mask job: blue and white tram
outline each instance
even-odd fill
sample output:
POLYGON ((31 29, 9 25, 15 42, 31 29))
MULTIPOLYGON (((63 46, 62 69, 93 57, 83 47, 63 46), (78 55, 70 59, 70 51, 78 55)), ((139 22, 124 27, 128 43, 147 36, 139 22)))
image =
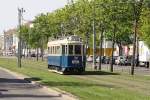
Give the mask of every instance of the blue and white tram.
POLYGON ((59 71, 64 73, 62 74, 73 74, 71 73, 79 74, 85 71, 85 60, 84 49, 84 45, 81 40, 82 39, 77 36, 69 36, 71 37, 66 37, 66 38, 53 41, 48 42, 48 67, 49 69, 53 69, 59 71))

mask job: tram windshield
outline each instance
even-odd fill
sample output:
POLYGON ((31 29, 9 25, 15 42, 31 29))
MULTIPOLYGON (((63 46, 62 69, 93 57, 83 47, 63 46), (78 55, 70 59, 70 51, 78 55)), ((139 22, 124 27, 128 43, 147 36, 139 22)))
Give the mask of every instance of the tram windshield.
POLYGON ((69 54, 71 54, 72 56, 73 52, 73 45, 69 45, 69 54))
POLYGON ((62 54, 73 55, 81 55, 82 51, 81 47, 83 46, 81 45, 67 45, 69 46, 65 45, 62 45, 62 54))
POLYGON ((81 55, 81 45, 75 45, 75 55, 81 55))

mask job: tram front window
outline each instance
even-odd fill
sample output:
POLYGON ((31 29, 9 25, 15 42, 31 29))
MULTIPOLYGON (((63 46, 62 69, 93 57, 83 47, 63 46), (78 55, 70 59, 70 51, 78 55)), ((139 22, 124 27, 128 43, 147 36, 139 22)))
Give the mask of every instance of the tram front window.
POLYGON ((80 55, 81 55, 81 45, 75 45, 75 54, 80 55))
POLYGON ((69 54, 71 54, 72 56, 73 52, 73 45, 69 45, 69 54))

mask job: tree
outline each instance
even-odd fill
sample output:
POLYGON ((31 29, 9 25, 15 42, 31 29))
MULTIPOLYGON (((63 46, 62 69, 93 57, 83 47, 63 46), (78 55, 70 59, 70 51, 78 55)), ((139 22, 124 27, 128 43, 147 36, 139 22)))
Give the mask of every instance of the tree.
POLYGON ((150 34, 150 19, 149 21, 150 17, 150 3, 148 0, 144 2, 146 3, 145 4, 142 10, 140 21, 140 27, 139 25, 140 29, 140 36, 141 38, 140 39, 145 41, 145 42, 148 46, 150 49, 150 36, 149 38, 150 34))

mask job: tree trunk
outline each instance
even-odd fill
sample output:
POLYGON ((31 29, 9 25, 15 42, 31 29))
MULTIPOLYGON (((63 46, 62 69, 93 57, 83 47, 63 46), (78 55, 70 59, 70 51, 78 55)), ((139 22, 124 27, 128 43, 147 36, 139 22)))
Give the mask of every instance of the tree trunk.
POLYGON ((43 45, 41 48, 41 56, 43 62, 44 60, 43 56, 44 52, 43 45))
POLYGON ((118 43, 119 51, 119 56, 122 56, 123 55, 123 51, 122 44, 120 43, 118 43))
POLYGON ((37 46, 37 62, 39 58, 38 59, 39 54, 39 50, 37 46))
POLYGON ((24 46, 24 51, 23 55, 25 59, 25 54, 27 46, 26 45, 25 43, 24 46))
POLYGON ((113 55, 114 51, 115 40, 116 28, 116 24, 114 24, 113 34, 112 41, 113 42, 112 45, 112 52, 110 65, 110 72, 113 72, 113 59, 114 53, 113 55))
POLYGON ((101 66, 102 62, 101 58, 102 56, 102 52, 103 48, 102 50, 103 40, 103 33, 104 31, 103 26, 102 26, 100 38, 100 42, 99 49, 100 47, 99 56, 99 70, 101 70, 101 66))
POLYGON ((27 45, 27 59, 29 57, 28 53, 29 51, 29 47, 27 45))
POLYGON ((135 16, 134 21, 134 35, 133 48, 133 53, 132 62, 131 71, 131 75, 134 75, 135 59, 136 48, 137 36, 137 32, 138 24, 140 17, 142 9, 143 1, 145 0, 140 0, 138 5, 138 9, 136 3, 133 5, 134 13, 134 18, 135 16))

